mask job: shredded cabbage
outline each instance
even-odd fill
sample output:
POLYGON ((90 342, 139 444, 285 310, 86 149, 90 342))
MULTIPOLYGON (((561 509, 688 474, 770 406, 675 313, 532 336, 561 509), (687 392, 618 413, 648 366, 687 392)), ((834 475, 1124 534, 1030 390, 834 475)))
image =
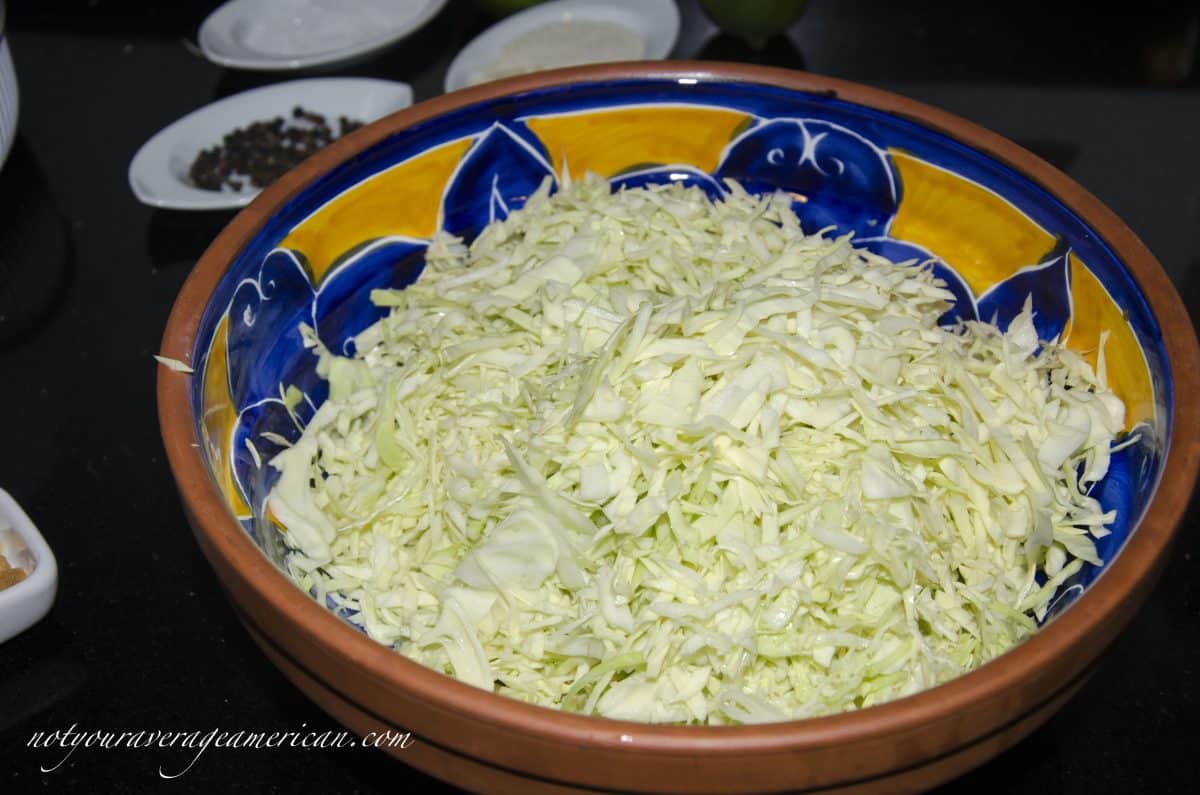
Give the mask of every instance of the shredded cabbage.
POLYGON ((1123 424, 1123 405, 1079 355, 1036 335, 1029 303, 1005 333, 986 323, 937 326, 952 296, 927 268, 897 265, 852 245, 849 236, 804 235, 786 195, 753 196, 731 181, 721 202, 678 184, 617 191, 591 175, 552 192, 545 183, 522 209, 487 227, 469 248, 447 235, 432 241, 423 277, 407 289, 373 294, 391 313, 356 337, 356 358, 335 356, 304 328, 331 391, 297 443, 271 461, 282 473, 268 501, 290 548, 288 571, 302 587, 350 613, 374 640, 465 682, 530 703, 636 721, 722 724, 803 718, 867 706, 931 687, 996 657, 1035 631, 1063 580, 1098 558, 1093 541, 1113 519, 1087 491, 1107 470, 1111 443, 1123 424))
POLYGON ((168 357, 157 355, 152 357, 160 364, 175 372, 190 374, 194 373, 193 368, 185 362, 168 357))

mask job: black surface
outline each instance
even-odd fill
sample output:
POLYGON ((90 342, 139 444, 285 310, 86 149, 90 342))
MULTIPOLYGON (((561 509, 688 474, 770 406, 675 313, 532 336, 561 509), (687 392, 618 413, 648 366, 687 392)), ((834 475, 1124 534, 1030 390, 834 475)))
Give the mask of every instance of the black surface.
MULTIPOLYGON (((289 731, 337 728, 271 667, 240 627, 185 524, 157 431, 152 360, 172 301, 193 263, 231 215, 154 211, 137 203, 126 185, 127 164, 139 145, 165 124, 221 95, 291 76, 227 72, 194 55, 185 44, 213 3, 122 3, 76 0, 11 6, 9 32, 22 91, 20 139, 0 176, 0 483, 27 509, 59 557, 61 583, 57 603, 46 620, 0 647, 0 792, 227 791, 397 792, 447 789, 374 750, 209 750, 183 775, 169 783, 158 776, 186 768, 192 751, 81 748, 51 774, 62 753, 25 747, 33 732, 59 729, 289 731)), ((1200 303, 1200 123, 1194 4, 1138 3, 1109 14, 1097 3, 903 3, 815 0, 799 24, 760 53, 711 33, 688 0, 679 54, 779 63, 877 85, 943 107, 1013 138, 1067 171, 1122 216, 1160 258, 1196 316, 1200 303)), ((1195 793, 1200 772, 1197 744, 1200 527, 1192 507, 1159 587, 1082 692, 1043 728, 1013 749, 938 792, 1195 793)), ((426 30, 371 60, 337 72, 409 80, 420 100, 434 96, 452 55, 488 22, 469 4, 453 3, 426 30)))

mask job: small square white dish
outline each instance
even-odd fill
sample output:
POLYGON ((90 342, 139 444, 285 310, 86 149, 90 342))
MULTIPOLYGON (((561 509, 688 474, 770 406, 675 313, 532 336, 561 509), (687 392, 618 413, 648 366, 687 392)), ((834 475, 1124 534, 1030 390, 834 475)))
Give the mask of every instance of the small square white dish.
POLYGON ((24 569, 28 573, 24 579, 6 588, 0 589, 0 644, 20 633, 44 617, 54 603, 58 580, 57 562, 49 546, 28 516, 8 493, 0 488, 0 550, 10 565, 24 569))

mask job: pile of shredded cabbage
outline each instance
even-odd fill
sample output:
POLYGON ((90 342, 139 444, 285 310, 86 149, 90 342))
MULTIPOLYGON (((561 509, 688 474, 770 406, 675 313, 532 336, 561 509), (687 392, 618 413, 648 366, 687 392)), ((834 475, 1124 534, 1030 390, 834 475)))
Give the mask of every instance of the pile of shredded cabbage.
POLYGON ((373 294, 391 313, 358 336, 355 358, 334 356, 305 328, 331 392, 296 444, 271 461, 282 473, 267 503, 292 549, 287 568, 299 585, 348 613, 378 642, 463 681, 531 703, 635 721, 721 724, 801 718, 863 707, 929 688, 997 656, 1034 632, 1061 583, 1098 556, 1092 541, 1114 519, 1086 491, 1106 473, 1113 437, 1123 426, 1123 404, 1078 354, 1037 339, 1028 304, 1005 333, 986 323, 937 326, 952 296, 927 268, 895 265, 838 237, 803 234, 787 195, 753 197, 732 181, 722 202, 677 185, 611 191, 606 181, 592 177, 538 190, 523 209, 487 227, 469 248, 449 236, 432 242, 424 275, 408 289, 373 294))

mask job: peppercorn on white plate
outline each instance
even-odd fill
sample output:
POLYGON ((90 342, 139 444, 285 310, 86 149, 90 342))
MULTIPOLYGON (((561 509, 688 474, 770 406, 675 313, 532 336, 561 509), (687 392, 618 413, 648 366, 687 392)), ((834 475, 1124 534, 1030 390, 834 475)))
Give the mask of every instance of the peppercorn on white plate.
POLYGON ((258 122, 269 121, 278 117, 290 118, 296 107, 324 116, 336 133, 340 117, 367 123, 412 105, 412 88, 406 83, 365 78, 314 78, 274 84, 227 97, 203 107, 170 124, 152 137, 139 149, 130 163, 128 178, 132 191, 141 202, 153 207, 186 210, 209 210, 234 209, 248 204, 260 191, 243 178, 238 188, 226 184, 218 190, 198 187, 188 173, 201 151, 223 144, 224 135, 258 122))

